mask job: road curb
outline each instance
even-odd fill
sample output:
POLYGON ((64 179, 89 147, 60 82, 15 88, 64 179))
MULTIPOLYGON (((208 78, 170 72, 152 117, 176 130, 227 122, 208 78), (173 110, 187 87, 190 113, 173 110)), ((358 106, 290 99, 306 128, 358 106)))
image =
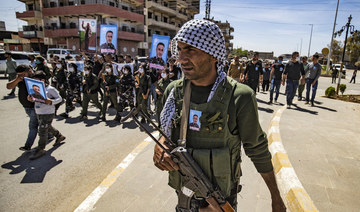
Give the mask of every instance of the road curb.
POLYGON ((270 123, 267 135, 268 139, 269 149, 272 155, 272 162, 274 167, 274 171, 277 181, 280 192, 284 200, 288 210, 292 212, 318 212, 318 210, 311 199, 298 178, 294 169, 291 164, 286 151, 282 143, 279 125, 281 116, 286 107, 284 106, 276 112, 273 118, 270 123))

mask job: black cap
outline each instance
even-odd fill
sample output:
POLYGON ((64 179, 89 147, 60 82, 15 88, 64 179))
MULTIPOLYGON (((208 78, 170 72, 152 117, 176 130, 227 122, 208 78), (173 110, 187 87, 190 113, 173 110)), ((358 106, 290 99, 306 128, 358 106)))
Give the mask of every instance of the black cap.
POLYGON ((30 69, 32 68, 28 65, 22 64, 21 64, 17 66, 15 70, 17 73, 21 73, 29 70, 30 69))

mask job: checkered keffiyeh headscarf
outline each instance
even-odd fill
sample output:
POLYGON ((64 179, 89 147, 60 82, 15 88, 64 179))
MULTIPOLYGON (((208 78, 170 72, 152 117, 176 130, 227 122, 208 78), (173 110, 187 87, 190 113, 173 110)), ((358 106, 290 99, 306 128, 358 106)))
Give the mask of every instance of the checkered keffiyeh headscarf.
MULTIPOLYGON (((226 79, 226 73, 224 72, 224 68, 226 57, 225 41, 222 33, 218 26, 214 23, 210 21, 206 20, 195 19, 189 21, 183 25, 179 31, 173 39, 171 43, 171 48, 172 54, 176 57, 178 57, 177 42, 182 42, 195 47, 209 54, 217 59, 217 71, 218 75, 209 95, 207 101, 208 102, 211 100, 219 84, 226 79)), ((172 120, 176 118, 175 109, 175 101, 174 88, 170 92, 160 116, 161 128, 169 138, 171 136, 172 124, 172 120)))
POLYGON ((195 47, 209 54, 214 57, 218 60, 217 65, 217 71, 220 72, 223 70, 226 57, 226 53, 224 37, 221 31, 217 25, 211 21, 198 19, 194 19, 189 21, 184 24, 173 39, 171 43, 171 48, 172 54, 176 57, 178 57, 177 44, 178 41, 182 42, 195 47))

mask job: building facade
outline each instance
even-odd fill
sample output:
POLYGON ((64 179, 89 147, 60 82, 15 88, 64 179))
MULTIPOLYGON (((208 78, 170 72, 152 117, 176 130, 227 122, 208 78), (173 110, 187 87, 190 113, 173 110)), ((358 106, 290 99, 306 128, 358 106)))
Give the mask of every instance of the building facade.
POLYGON ((76 50, 80 49, 79 26, 79 19, 97 19, 97 44, 99 41, 99 29, 101 24, 111 25, 115 24, 118 25, 117 50, 117 54, 129 54, 133 56, 138 55, 143 56, 148 55, 151 47, 152 34, 167 35, 172 38, 184 23, 189 20, 194 18, 195 14, 199 13, 199 0, 18 0, 25 3, 26 11, 22 12, 16 12, 16 18, 29 22, 19 32, 19 36, 30 40, 31 49, 38 51, 44 54, 48 48, 64 48, 76 50))
POLYGON ((31 46, 35 51, 39 51, 44 54, 48 48, 66 48, 76 50, 80 49, 79 26, 79 18, 97 19, 97 44, 99 41, 99 29, 101 24, 105 24, 110 25, 114 24, 118 25, 117 50, 117 54, 129 54, 133 56, 145 51, 141 48, 141 43, 144 42, 144 16, 143 12, 144 4, 144 0, 50 0, 18 0, 26 4, 26 11, 22 12, 16 12, 16 18, 29 22, 27 26, 23 26, 23 30, 19 32, 19 36, 30 39, 31 46))
POLYGON ((225 46, 227 53, 227 57, 232 54, 233 48, 233 43, 230 41, 234 39, 233 35, 230 33, 234 32, 234 28, 232 27, 228 21, 224 22, 218 21, 212 19, 209 21, 211 21, 218 25, 223 34, 225 41, 225 46))
POLYGON ((145 33, 146 34, 145 39, 148 46, 147 54, 149 54, 150 49, 152 40, 152 35, 154 34, 170 36, 171 40, 175 36, 177 32, 184 23, 194 18, 194 15, 199 13, 200 5, 200 0, 147 0, 145 4, 145 8, 144 12, 145 16, 145 33))

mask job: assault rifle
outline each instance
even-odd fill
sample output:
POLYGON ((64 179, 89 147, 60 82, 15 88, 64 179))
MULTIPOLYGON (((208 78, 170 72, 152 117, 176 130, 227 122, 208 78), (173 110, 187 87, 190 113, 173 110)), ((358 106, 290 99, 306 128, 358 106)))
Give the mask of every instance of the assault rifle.
POLYGON ((166 135, 141 109, 141 105, 138 105, 138 107, 131 110, 129 114, 122 119, 121 124, 131 117, 156 143, 158 145, 166 152, 179 167, 179 173, 183 176, 185 184, 181 189, 181 192, 189 198, 179 198, 179 205, 185 205, 185 206, 190 204, 190 199, 197 191, 203 198, 204 196, 206 200, 211 206, 219 211, 228 212, 234 212, 234 210, 229 203, 225 198, 218 187, 215 187, 207 177, 203 171, 192 157, 187 151, 186 148, 179 146, 169 138, 166 135), (165 139, 169 149, 165 148, 145 127, 138 119, 135 115, 139 114, 145 118, 165 139))

